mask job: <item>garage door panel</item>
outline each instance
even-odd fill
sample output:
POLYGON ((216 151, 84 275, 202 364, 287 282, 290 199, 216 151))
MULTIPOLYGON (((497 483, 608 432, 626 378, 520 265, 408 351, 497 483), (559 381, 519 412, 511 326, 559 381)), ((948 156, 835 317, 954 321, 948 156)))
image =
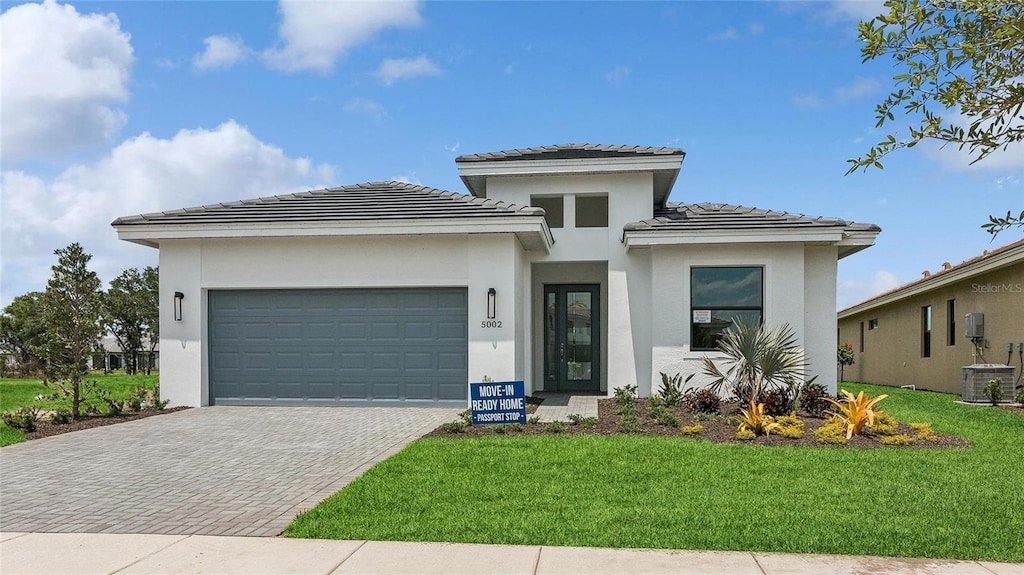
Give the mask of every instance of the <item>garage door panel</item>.
POLYGON ((214 403, 300 404, 305 402, 372 405, 374 401, 413 401, 426 406, 441 401, 465 401, 468 375, 467 298, 465 288, 403 288, 391 289, 285 290, 210 291, 209 298, 210 368, 211 395, 214 403))

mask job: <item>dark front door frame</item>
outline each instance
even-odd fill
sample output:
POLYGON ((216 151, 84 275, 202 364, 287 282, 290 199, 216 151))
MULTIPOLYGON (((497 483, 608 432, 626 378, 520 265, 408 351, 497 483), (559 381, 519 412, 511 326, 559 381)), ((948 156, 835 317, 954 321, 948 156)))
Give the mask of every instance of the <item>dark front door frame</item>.
POLYGON ((542 301, 544 324, 543 336, 544 358, 543 378, 545 391, 574 391, 599 392, 601 368, 600 284, 544 284, 542 301), (587 352, 574 345, 569 331, 572 325, 567 297, 574 293, 585 293, 590 295, 589 318, 590 341, 589 348, 589 369, 580 370, 580 366, 570 367, 573 351, 587 352))

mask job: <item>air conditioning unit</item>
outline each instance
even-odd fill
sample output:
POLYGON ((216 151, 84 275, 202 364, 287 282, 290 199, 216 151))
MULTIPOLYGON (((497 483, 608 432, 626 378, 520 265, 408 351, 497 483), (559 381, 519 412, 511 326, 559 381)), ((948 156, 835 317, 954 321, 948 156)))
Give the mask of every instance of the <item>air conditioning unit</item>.
POLYGON ((1015 367, 998 364, 975 364, 968 366, 962 366, 962 372, 963 376, 962 401, 967 402, 989 402, 985 394, 985 390, 990 380, 997 379, 1001 380, 1002 396, 1002 402, 1012 402, 1015 394, 1014 381, 1015 367))
POLYGON ((984 338, 984 313, 968 313, 965 317, 965 337, 969 339, 977 339, 984 338))

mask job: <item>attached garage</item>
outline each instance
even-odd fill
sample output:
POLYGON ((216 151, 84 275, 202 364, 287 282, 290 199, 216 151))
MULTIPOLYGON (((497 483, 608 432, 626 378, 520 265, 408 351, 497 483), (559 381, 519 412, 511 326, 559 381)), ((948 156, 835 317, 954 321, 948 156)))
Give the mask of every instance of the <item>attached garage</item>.
POLYGON ((468 325, 467 292, 465 288, 383 288, 379 289, 311 289, 209 290, 208 300, 210 404, 229 405, 465 405, 468 379, 468 325))

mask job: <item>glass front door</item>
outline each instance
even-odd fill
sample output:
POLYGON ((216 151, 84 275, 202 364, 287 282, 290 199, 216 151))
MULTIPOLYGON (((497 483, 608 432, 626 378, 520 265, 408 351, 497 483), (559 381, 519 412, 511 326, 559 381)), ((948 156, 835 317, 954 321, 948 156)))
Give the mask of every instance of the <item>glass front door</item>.
POLYGON ((600 391, 600 362, 599 285, 545 285, 545 391, 600 391))

